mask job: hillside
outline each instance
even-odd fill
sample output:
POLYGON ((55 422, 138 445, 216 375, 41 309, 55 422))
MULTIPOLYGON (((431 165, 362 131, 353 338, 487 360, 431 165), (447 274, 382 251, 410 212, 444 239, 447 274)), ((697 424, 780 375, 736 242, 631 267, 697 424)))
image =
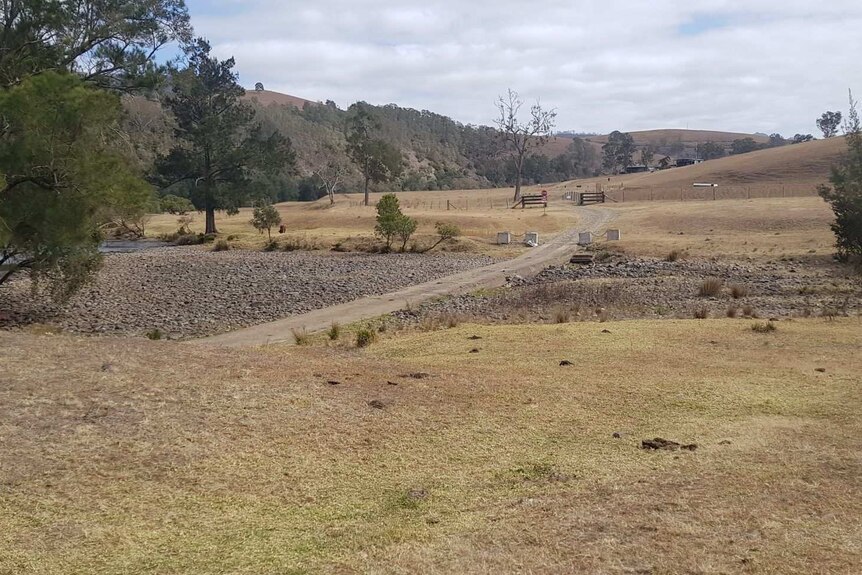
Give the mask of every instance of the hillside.
POLYGON ((315 104, 315 102, 294 96, 266 90, 248 90, 243 98, 248 101, 254 102, 263 106, 268 106, 272 104, 286 106, 292 106, 301 109, 307 104, 315 104))
MULTIPOLYGON (((738 139, 751 138, 759 143, 769 143, 769 137, 765 135, 703 130, 669 129, 655 129, 657 130, 638 131, 628 132, 633 138, 636 144, 640 146, 650 144, 655 146, 664 145, 674 142, 681 142, 687 146, 691 146, 708 142, 723 143, 729 144, 738 139)), ((607 142, 608 135, 585 138, 589 141, 603 144, 607 142)))
MULTIPOLYGON (((626 189, 691 187, 694 182, 715 183, 724 186, 739 186, 769 183, 784 183, 799 186, 815 186, 828 181, 831 166, 840 161, 846 151, 846 144, 843 137, 829 139, 779 147, 707 161, 701 164, 680 168, 675 168, 651 173, 616 176, 612 178, 612 184, 624 184, 626 189)), ((583 182, 606 181, 606 177, 589 179, 583 182)))

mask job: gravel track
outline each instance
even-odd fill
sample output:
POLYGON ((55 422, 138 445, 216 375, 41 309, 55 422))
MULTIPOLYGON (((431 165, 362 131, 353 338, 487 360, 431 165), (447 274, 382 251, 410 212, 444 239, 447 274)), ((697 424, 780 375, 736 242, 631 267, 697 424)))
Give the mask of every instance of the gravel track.
POLYGON ((140 335, 157 328, 172 337, 199 337, 270 321, 354 300, 364 296, 381 294, 493 263, 490 257, 459 254, 324 254, 302 252, 272 253, 244 251, 212 252, 183 247, 105 256, 105 265, 98 278, 63 307, 55 306, 45 299, 31 296, 28 280, 17 280, 0 291, 0 327, 13 327, 35 322, 56 325, 73 332, 140 335))

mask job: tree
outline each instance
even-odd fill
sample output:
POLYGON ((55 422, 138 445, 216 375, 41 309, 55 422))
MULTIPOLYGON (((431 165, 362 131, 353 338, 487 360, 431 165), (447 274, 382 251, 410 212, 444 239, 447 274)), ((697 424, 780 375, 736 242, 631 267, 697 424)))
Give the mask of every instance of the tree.
POLYGON ((351 106, 351 115, 348 121, 346 137, 348 154, 353 162, 357 165, 364 179, 364 205, 369 206, 369 186, 370 182, 379 183, 388 182, 399 177, 403 169, 403 160, 400 152, 384 140, 375 138, 373 132, 380 130, 380 124, 369 112, 365 103, 358 103, 351 106))
POLYGON ((435 226, 438 236, 438 240, 431 246, 424 250, 425 253, 430 251, 442 243, 456 238, 461 235, 461 230, 454 224, 441 222, 437 222, 435 226))
POLYGON ((336 143, 324 143, 317 146, 312 159, 313 167, 313 174, 321 183, 329 199, 331 204, 335 204, 335 194, 343 182, 348 172, 348 167, 344 161, 345 156, 343 151, 336 143))
POLYGON ((556 110, 544 110, 538 101, 530 108, 530 118, 523 124, 519 117, 520 110, 524 103, 520 98, 518 93, 509 89, 506 97, 500 96, 497 102, 499 117, 495 120, 495 124, 502 135, 505 148, 510 152, 515 170, 515 189, 514 202, 520 200, 524 162, 528 151, 542 147, 547 141, 555 124, 556 110))
POLYGON ((184 0, 86 0, 76 1, 50 0, 3 0, 2 5, 2 27, 0 31, 0 85, 8 87, 18 84, 25 78, 48 70, 67 71, 77 74, 87 82, 122 91, 153 87, 159 79, 162 68, 153 61, 159 49, 173 41, 188 42, 192 33, 184 0))
POLYGON ((772 148, 775 147, 785 146, 787 142, 780 133, 774 133, 770 134, 768 147, 772 148))
POLYGON ((717 159, 725 156, 725 150, 723 145, 712 142, 706 142, 698 147, 698 151, 701 158, 705 160, 717 159))
POLYGON ((607 171, 613 173, 619 173, 632 163, 632 156, 636 148, 633 138, 630 134, 614 131, 609 135, 607 143, 602 146, 603 157, 602 162, 603 168, 607 171))
POLYGON ((640 158, 642 165, 649 167, 653 161, 655 156, 655 151, 654 147, 650 144, 646 144, 641 150, 640 158))
POLYGON ((187 198, 178 196, 171 194, 163 195, 159 200, 159 211, 163 213, 168 213, 174 215, 184 215, 188 212, 194 210, 194 205, 187 198))
POLYGON ((793 138, 791 143, 796 144, 808 142, 812 141, 815 139, 813 135, 809 134, 796 134, 793 138))
POLYGON ((184 47, 189 67, 172 76, 172 92, 165 100, 176 121, 175 135, 177 142, 171 151, 157 160, 155 181, 168 190, 185 184, 196 207, 205 212, 205 234, 216 234, 215 212, 222 209, 234 214, 248 196, 251 181, 257 173, 270 174, 294 170, 295 157, 290 140, 275 131, 265 136, 262 126, 254 121, 254 109, 238 100, 246 92, 238 85, 233 57, 223 62, 210 55, 211 47, 205 39, 198 39, 184 47))
POLYGON ((732 142, 730 154, 734 155, 748 153, 762 149, 761 145, 757 143, 754 139, 750 137, 739 139, 737 139, 732 142))
POLYGON ((415 231, 418 223, 401 212, 398 199, 394 194, 385 194, 381 198, 377 205, 377 216, 376 220, 375 233, 385 241, 387 251, 391 249, 392 240, 397 237, 402 240, 402 250, 403 252, 410 237, 415 231))
POLYGON ((841 164, 833 167, 830 179, 831 186, 821 185, 818 190, 820 195, 831 205, 836 218, 831 227, 836 236, 837 255, 843 262, 853 255, 862 256, 862 128, 857 110, 857 104, 851 93, 849 116, 845 124, 845 136, 848 148, 848 155, 841 164))
POLYGON ((31 278, 38 284, 44 281, 54 299, 63 300, 82 286, 99 266, 99 226, 116 213, 143 212, 153 199, 152 189, 131 170, 127 160, 116 151, 120 148, 112 137, 121 113, 118 96, 86 86, 80 78, 67 73, 44 72, 25 79, 18 85, 0 92, 0 116, 3 126, 0 136, 0 266, 6 266, 0 274, 0 286, 19 270, 29 270, 31 278))
POLYGON ((255 91, 263 91, 265 90, 264 85, 263 83, 259 82, 258 81, 255 85, 255 91))
POLYGON ((824 138, 830 138, 836 135, 842 120, 842 115, 840 111, 836 112, 826 111, 816 122, 817 127, 822 131, 824 138))
POLYGON ((272 242, 271 233, 271 229, 275 226, 279 225, 283 222, 277 209, 271 204, 264 205, 255 207, 253 212, 253 216, 250 222, 255 229, 262 233, 266 230, 268 237, 268 241, 272 242))

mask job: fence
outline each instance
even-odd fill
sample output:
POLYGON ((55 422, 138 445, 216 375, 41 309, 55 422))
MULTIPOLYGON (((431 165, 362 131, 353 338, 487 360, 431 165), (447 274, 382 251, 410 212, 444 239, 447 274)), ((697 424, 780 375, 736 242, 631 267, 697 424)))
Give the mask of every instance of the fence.
POLYGON ((630 202, 657 201, 698 201, 763 198, 808 197, 817 196, 817 190, 815 186, 808 184, 759 184, 747 186, 722 186, 710 188, 678 187, 639 189, 623 189, 605 192, 608 201, 617 203, 630 202))
MULTIPOLYGON (((723 185, 713 188, 696 188, 689 186, 635 189, 627 189, 621 186, 602 185, 608 203, 616 203, 658 201, 695 201, 770 198, 809 197, 817 196, 816 186, 809 184, 793 184, 771 183, 773 184, 733 185, 723 185)), ((511 198, 478 197, 474 198, 460 198, 448 200, 444 199, 400 199, 401 208, 411 209, 447 211, 462 211, 496 209, 509 209, 513 204, 511 198)), ((568 190, 563 193, 553 193, 549 195, 549 205, 560 201, 575 201, 580 190, 576 191, 568 190)), ((349 201, 350 207, 364 207, 363 201, 349 201)), ((375 207, 377 203, 372 203, 370 207, 375 207)))

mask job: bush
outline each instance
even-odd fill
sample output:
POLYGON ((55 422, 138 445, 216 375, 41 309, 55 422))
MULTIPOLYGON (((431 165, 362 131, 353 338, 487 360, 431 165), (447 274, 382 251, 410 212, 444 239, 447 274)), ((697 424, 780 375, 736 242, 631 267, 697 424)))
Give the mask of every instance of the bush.
POLYGON ((726 314, 728 318, 736 318, 738 314, 738 308, 734 305, 732 305, 728 307, 726 314))
POLYGON ((778 330, 774 323, 768 322, 762 323, 758 322, 751 326, 752 331, 759 333, 767 333, 772 332, 778 330))
POLYGON ((461 235, 461 230, 455 224, 441 222, 437 222, 435 226, 439 237, 435 243, 424 251, 426 252, 430 251, 443 242, 455 239, 461 235))
POLYGON ((709 316, 709 309, 705 306, 699 306, 693 310, 693 317, 696 319, 707 319, 709 316))
POLYGON ((571 317, 570 310, 566 308, 558 308, 554 313, 554 317, 555 323, 560 324, 569 323, 571 317))
POLYGON ((149 331, 145 334, 148 339, 156 341, 157 340, 161 340, 163 336, 163 333, 157 328, 150 331, 149 331))
POLYGON ((678 260, 682 257, 682 253, 678 250, 673 250, 665 257, 665 261, 670 262, 674 262, 678 260))
POLYGON ((171 194, 167 194, 159 199, 159 212, 177 215, 184 215, 195 209, 192 203, 189 199, 171 194))
POLYGON ((368 346, 375 342, 377 338, 377 335, 375 331, 369 327, 365 327, 360 329, 356 332, 356 347, 363 348, 368 346))
POLYGON ((304 328, 298 329, 294 327, 291 331, 294 338, 296 345, 301 346, 309 345, 311 343, 310 338, 307 332, 304 328))
POLYGON ((272 205, 254 207, 253 216, 250 222, 254 228, 258 230, 262 234, 264 230, 267 232, 268 240, 272 242, 271 233, 272 227, 279 225, 282 221, 278 210, 272 205))
POLYGON ((715 297, 720 294, 723 286, 723 281, 718 278, 707 278, 701 285, 699 289, 699 295, 702 297, 715 297))
POLYGON ((377 205, 377 215, 375 229, 375 233, 385 241, 387 251, 391 249, 392 242, 396 237, 402 241, 401 250, 403 252, 410 238, 416 230, 418 225, 416 221, 401 212, 398 199, 394 194, 384 194, 377 205))
POLYGON ((731 296, 735 299, 739 299, 748 296, 749 292, 747 287, 740 285, 737 284, 730 286, 730 290, 731 296))
POLYGON ((264 253, 265 252, 272 252, 278 250, 279 246, 277 240, 271 240, 267 241, 263 248, 264 253))
POLYGON ((333 323, 327 333, 328 336, 331 341, 335 341, 339 339, 341 331, 339 323, 333 323))
POLYGON ((213 252, 217 252, 226 251, 230 250, 230 245, 227 241, 223 239, 218 239, 215 243, 212 249, 213 252))
POLYGON ((742 311, 744 317, 757 317, 757 315, 755 309, 750 305, 745 305, 747 306, 743 306, 742 311))
POLYGON ((856 108, 856 104, 851 93, 849 117, 845 127, 848 155, 840 166, 833 166, 830 178, 831 187, 823 185, 818 188, 819 195, 830 204, 835 215, 835 222, 830 226, 836 237, 837 258, 841 261, 846 261, 852 256, 862 256, 862 128, 856 108))

